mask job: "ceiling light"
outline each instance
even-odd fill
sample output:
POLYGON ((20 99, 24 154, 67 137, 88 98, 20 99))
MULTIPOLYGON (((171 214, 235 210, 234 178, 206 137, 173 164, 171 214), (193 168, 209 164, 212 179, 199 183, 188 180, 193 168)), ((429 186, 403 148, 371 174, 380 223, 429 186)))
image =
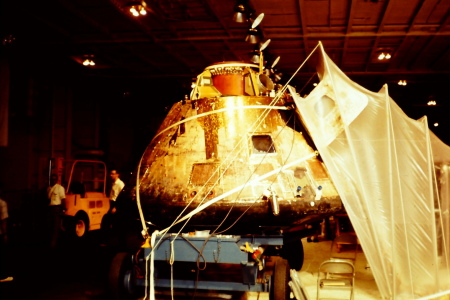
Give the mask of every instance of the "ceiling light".
POLYGON ((380 60, 389 60, 391 58, 391 54, 390 51, 381 51, 377 52, 377 59, 380 60))
POLYGON ((398 85, 404 86, 408 85, 407 84, 406 80, 399 80, 398 85))
POLYGON ((127 4, 127 8, 128 8, 130 13, 135 17, 143 16, 147 14, 146 6, 147 6, 145 2, 141 1, 143 2, 130 2, 127 4))
POLYGON ((85 59, 82 64, 85 66, 94 66, 95 64, 95 62, 91 59, 85 59))
POLYGON ((253 44, 259 43, 260 39, 261 39, 260 34, 260 32, 257 27, 260 24, 264 17, 264 13, 261 13, 252 23, 252 24, 248 31, 248 34, 245 39, 246 42, 253 44))
POLYGON ((437 123, 436 121, 434 124, 434 127, 438 127, 439 125, 438 121, 437 123))
POLYGON ((77 61, 87 67, 92 67, 96 65, 95 60, 94 62, 95 56, 91 54, 89 55, 84 55, 77 61))
POLYGON ((13 35, 7 35, 9 36, 5 36, 2 41, 2 44, 5 45, 12 44, 14 42, 15 38, 13 35))
POLYGON ((259 32, 257 28, 251 28, 248 30, 248 34, 246 38, 245 37, 245 41, 251 44, 256 44, 260 41, 259 32))
POLYGON ((251 62, 256 63, 254 64, 259 64, 260 62, 260 51, 258 50, 254 50, 252 53, 251 62))
POLYGON ((233 16, 233 20, 238 23, 242 23, 246 22, 245 14, 246 10, 245 6, 241 3, 237 3, 234 7, 234 10, 235 12, 233 16))
POLYGON ((429 100, 427 103, 428 106, 433 106, 437 105, 437 104, 435 100, 429 100))

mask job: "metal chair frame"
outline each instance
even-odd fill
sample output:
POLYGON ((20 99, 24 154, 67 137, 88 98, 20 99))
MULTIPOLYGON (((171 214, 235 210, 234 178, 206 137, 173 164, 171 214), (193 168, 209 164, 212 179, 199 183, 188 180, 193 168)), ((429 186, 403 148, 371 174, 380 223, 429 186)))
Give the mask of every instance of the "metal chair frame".
MULTIPOLYGON (((317 289, 317 300, 321 299, 320 296, 321 291, 326 290, 348 290, 350 294, 350 298, 349 299, 353 300, 354 296, 355 268, 352 262, 344 259, 338 259, 334 258, 322 262, 318 270, 317 289)), ((328 296, 327 299, 331 299, 328 296)))

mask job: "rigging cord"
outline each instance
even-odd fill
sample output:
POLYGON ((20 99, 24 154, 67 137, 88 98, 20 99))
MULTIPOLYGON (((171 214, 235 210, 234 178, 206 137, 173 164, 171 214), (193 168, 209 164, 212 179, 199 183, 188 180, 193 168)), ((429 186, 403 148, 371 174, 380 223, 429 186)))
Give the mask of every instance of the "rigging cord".
MULTIPOLYGON (((262 116, 258 116, 258 118, 252 126, 253 127, 259 126, 262 122, 271 109, 289 109, 285 107, 275 107, 272 105, 257 105, 255 106, 245 106, 242 108, 264 108, 265 110, 262 116), (259 122, 256 126, 256 124, 259 120, 259 122)), ((234 160, 230 160, 227 166, 224 168, 225 163, 236 150, 239 146, 241 151, 244 147, 243 143, 246 138, 242 137, 235 147, 230 152, 224 160, 219 167, 222 167, 223 170, 220 175, 223 175, 228 169, 233 161, 234 160)), ((192 120, 204 116, 215 113, 219 111, 227 111, 228 109, 222 109, 216 110, 201 114, 191 117, 185 119, 172 125, 158 133, 157 136, 163 132, 167 131, 168 128, 172 128, 176 125, 181 124, 189 120, 192 120)), ((167 232, 175 225, 182 215, 197 197, 197 193, 191 200, 184 208, 181 213, 177 216, 170 226, 163 230, 162 232, 167 232)), ((201 190, 205 189, 210 180, 218 173, 219 168, 217 168, 211 175, 205 183, 200 189, 201 190)), ((199 202, 198 207, 206 200, 207 196, 206 196, 199 202)), ((218 175, 217 179, 212 186, 216 186, 220 177, 218 175)), ((212 191, 212 187, 206 194, 207 195, 212 191)), ((232 109, 237 109, 242 107, 235 107, 232 109)), ((186 223, 190 220, 190 216, 186 223)), ((185 227, 183 226, 181 230, 185 227)), ((181 232, 179 230, 178 234, 181 232)), ((140 208, 140 212, 142 211, 140 208)))
POLYGON ((317 74, 317 72, 315 72, 304 85, 300 91, 298 93, 300 94, 306 87, 309 83, 317 74))
MULTIPOLYGON (((221 234, 231 229, 247 212, 255 203, 256 205, 256 201, 254 201, 248 207, 228 228, 219 232, 214 232, 217 234, 221 234)), ((293 147, 295 138, 295 118, 294 121, 294 128, 292 142, 290 150, 288 155, 283 165, 285 164, 287 160, 290 156, 292 152, 293 147)), ((217 226, 216 231, 223 224, 225 220, 229 215, 231 211, 231 210, 234 206, 234 203, 222 222, 222 223, 217 226)), ((293 115, 293 113, 289 118, 285 125, 283 127, 275 138, 275 141, 281 132, 281 131, 285 129, 287 125, 287 122, 288 122, 292 119, 293 115)), ((272 183, 268 186, 271 187, 274 182, 276 177, 272 180, 272 183)), ((263 159, 259 163, 258 167, 262 163, 263 159)), ((266 157, 267 153, 263 156, 266 157)), ((256 167, 255 170, 257 169, 256 167)), ((281 173, 281 168, 280 171, 281 173)))
MULTIPOLYGON (((314 48, 314 49, 304 62, 296 71, 281 90, 285 91, 288 84, 303 66, 305 62, 309 59, 313 52, 317 49, 319 45, 314 48)), ((246 213, 256 202, 255 201, 243 212, 233 224, 226 229, 218 233, 222 233, 232 228, 246 213)), ((216 228, 213 232, 213 235, 219 229, 228 217, 235 204, 233 203, 224 219, 222 221, 216 228)), ((271 106, 277 103, 282 94, 279 91, 270 104, 271 106)), ((295 127, 294 129, 293 134, 293 138, 290 150, 288 155, 285 161, 286 162, 290 156, 292 152, 293 147, 295 138, 295 127)), ((199 265, 199 256, 197 259, 197 273, 196 288, 197 284, 199 273, 202 269, 200 269, 199 265)), ((201 251, 202 253, 210 237, 207 237, 202 247, 201 251)), ((268 111, 266 108, 266 113, 264 114, 264 118, 260 118, 260 122, 268 115, 268 111)), ((259 165, 261 164, 267 154, 267 152, 261 160, 259 165)), ((236 198, 237 200, 242 190, 242 188, 236 198)), ((244 187, 248 182, 251 177, 250 175, 244 187)), ((228 169, 231 164, 231 161, 226 168, 228 169)), ((272 185, 275 180, 274 178, 269 187, 272 185)), ((204 268, 206 268, 206 261, 204 261, 204 268)), ((210 180, 213 175, 211 175, 207 182, 210 180)), ((205 200, 204 197, 199 205, 205 200)), ((288 125, 285 124, 282 130, 288 125)), ((279 172, 283 171, 280 167, 279 172)), ((238 144, 244 139, 242 138, 238 144)), ((308 82, 312 79, 313 75, 308 82)), ((282 132, 280 131, 277 136, 282 132)), ((218 168, 214 171, 217 172, 218 168)), ((255 169, 252 174, 255 172, 256 168, 255 169)), ((216 181, 214 185, 218 183, 216 181)), ((230 152, 231 154, 234 149, 230 152)), ((295 126, 295 121, 293 125, 295 126)), ((236 145, 235 149, 238 147, 236 145)), ((273 140, 272 143, 273 146, 273 140)))
MULTIPOLYGON (((202 204, 206 197, 204 197, 196 209, 195 209, 183 217, 180 214, 170 226, 160 232, 156 230, 152 235, 152 249, 149 254, 151 267, 150 274, 152 278, 149 280, 153 281, 153 257, 152 253, 154 249, 156 235, 166 233, 174 225, 187 219, 186 225, 190 218, 198 212, 206 208, 229 195, 235 193, 236 188, 235 188, 204 204, 202 204)), ((140 159, 136 176, 136 200, 142 225, 143 227, 142 234, 146 239, 148 236, 148 232, 140 201, 140 171, 144 154, 140 159)), ((277 93, 269 105, 274 106, 279 100, 282 94, 286 91, 288 84, 299 71, 319 46, 320 42, 308 56, 302 64, 298 68, 287 82, 277 93)), ((177 126, 191 119, 195 119, 201 117, 198 115, 193 117, 185 119, 170 126, 160 131, 155 137, 158 136, 172 127, 177 126)), ((274 171, 281 172, 286 165, 267 173, 260 177, 257 181, 264 179, 274 174, 274 171)), ((266 108, 263 114, 253 123, 256 124, 258 120, 261 124, 268 114, 270 110, 266 108)), ((317 151, 314 155, 309 155, 299 160, 294 161, 293 163, 300 163, 300 162, 313 157, 317 155, 317 151)), ((151 300, 154 300, 154 290, 152 282, 150 286, 151 300)), ((246 184, 239 186, 238 189, 243 189, 247 183, 255 182, 255 180, 251 181, 247 181, 246 184)), ((189 204, 185 208, 182 213, 184 212, 186 208, 190 205, 197 195, 195 195, 189 204)), ((228 169, 232 162, 231 160, 224 172, 228 169)), ((207 114, 218 113, 218 111, 212 111, 207 114)), ((244 136, 239 142, 238 145, 244 140, 244 136)), ((143 176, 147 175, 148 167, 147 169, 143 176)), ((201 188, 204 189, 206 184, 201 188)), ((218 167, 215 172, 218 172, 218 167)), ((217 180, 215 184, 217 184, 218 178, 217 180)))
MULTIPOLYGON (((198 207, 207 199, 207 195, 212 191, 213 187, 217 185, 221 176, 226 172, 234 161, 234 157, 230 157, 235 153, 245 148, 245 142, 246 138, 243 136, 238 142, 235 146, 227 155, 223 161, 219 166, 210 176, 204 184, 199 190, 204 190, 214 176, 218 173, 221 168, 222 170, 216 180, 211 186, 212 186, 207 192, 206 194, 199 203, 197 207, 198 207)), ((272 105, 246 106, 243 107, 258 108, 264 108, 264 111, 252 125, 251 128, 255 128, 261 125, 263 121, 269 113, 271 109, 278 109, 273 106, 273 100, 271 104, 272 105)), ((198 192, 191 200, 175 220, 170 227, 172 227, 186 209, 195 199, 199 193, 198 192)), ((208 114, 215 113, 224 109, 209 111, 208 114)), ((192 216, 188 218, 185 224, 186 225, 192 216)), ((254 129, 250 130, 254 133, 254 129)), ((177 233, 179 234, 182 229, 177 233)), ((204 115, 203 113, 199 115, 204 115)))
MULTIPOLYGON (((148 237, 148 233, 140 201, 140 182, 139 184, 140 171, 144 154, 140 159, 136 176, 136 200, 141 221, 143 228, 142 233, 144 237, 148 237)), ((318 44, 311 52, 301 65, 297 69, 290 78, 285 84, 277 93, 270 104, 272 106, 276 104, 281 96, 287 89, 288 85, 304 65, 309 59, 315 51, 321 44, 320 41, 318 44)), ((199 115, 192 117, 188 118, 174 124, 158 132, 155 136, 156 137, 160 135, 167 130, 172 127, 177 126, 182 123, 186 122, 189 120, 194 119, 200 117, 199 115)), ((147 173, 148 169, 147 169, 144 175, 147 173)), ((203 114, 204 117, 207 114, 203 114)), ((213 113, 212 111, 208 113, 213 113)), ((218 112, 213 112, 216 113, 218 112)))
MULTIPOLYGON (((168 227, 166 232, 174 225, 175 225, 181 216, 188 206, 193 202, 195 198, 198 194, 193 197, 193 198, 185 207, 179 215, 172 224, 172 225, 168 227)), ((227 156, 224 161, 225 162, 234 152, 239 147, 243 148, 244 136, 231 152, 227 156)), ((264 119, 270 110, 264 105, 265 110, 264 117, 258 115, 259 122, 258 127, 262 123, 264 119)), ((199 264, 200 253, 197 259, 197 270, 199 271, 206 268, 206 260, 204 260, 204 266, 202 269, 199 264)), ((203 186, 202 189, 204 189, 208 182, 213 178, 214 174, 218 172, 218 167, 203 186)), ((186 221, 185 223, 176 235, 177 237, 186 225, 189 221, 193 215, 191 215, 186 221)), ((223 170, 222 175, 224 174, 234 160, 234 158, 232 158, 225 169, 223 170)), ((174 261, 174 256, 173 258, 174 252, 171 246, 171 256, 170 264, 172 265, 174 261)), ((204 243, 201 252, 202 253, 208 241, 208 237, 204 243)), ((213 186, 216 186, 220 177, 219 175, 216 181, 213 186)), ((205 201, 206 197, 205 196, 199 204, 199 206, 205 201)), ((257 120, 251 127, 256 127, 257 120)), ((170 242, 172 247, 175 239, 170 242)), ((212 189, 206 193, 207 196, 212 189)), ((225 165, 225 163, 222 163, 221 166, 225 165)), ((243 190, 241 188, 240 192, 243 190)), ((272 107, 269 108, 272 109, 272 107)), ((212 111, 217 112, 218 111, 212 111)))

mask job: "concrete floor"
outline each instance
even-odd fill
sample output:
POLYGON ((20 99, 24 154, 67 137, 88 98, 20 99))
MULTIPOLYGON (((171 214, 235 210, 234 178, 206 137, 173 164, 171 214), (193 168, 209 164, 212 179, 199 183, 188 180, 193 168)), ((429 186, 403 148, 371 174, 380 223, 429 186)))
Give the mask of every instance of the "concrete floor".
MULTIPOLYGON (((331 250, 331 241, 321 241, 317 243, 308 243, 305 238, 301 242, 303 242, 305 257, 304 264, 301 271, 299 273, 299 277, 305 287, 308 300, 315 300, 317 293, 317 274, 319 266, 322 262, 330 257, 330 253, 336 253, 331 250)), ((356 271, 354 297, 355 300, 378 300, 382 298, 379 292, 372 274, 368 267, 366 259, 360 247, 359 246, 356 252, 355 267, 356 271)), ((269 298, 268 293, 248 293, 247 298, 249 300, 268 300, 269 298)), ((341 254, 345 257, 353 258, 354 254, 350 249, 346 248, 341 254)), ((339 299, 346 299, 348 294, 338 292, 339 299)))
MULTIPOLYGON (((330 258, 330 256, 336 256, 355 259, 355 281, 354 300, 377 300, 382 299, 375 282, 374 278, 364 255, 359 245, 356 251, 350 246, 346 246, 341 253, 337 254, 334 247, 332 250, 332 241, 321 241, 317 243, 312 242, 308 243, 306 239, 302 239, 305 256, 304 263, 302 270, 297 273, 304 286, 309 300, 316 300, 317 290, 317 274, 319 266, 322 262, 330 258)), ((233 296, 222 294, 223 299, 256 300, 269 300, 269 293, 264 293, 248 292, 243 295, 233 296)), ((332 299, 349 299, 349 294, 344 292, 335 292, 332 299)), ((168 295, 156 299, 171 299, 168 295)), ((213 299, 221 299, 221 297, 213 297, 213 299)), ((175 299, 180 299, 179 296, 175 295, 175 299)), ((190 299, 188 296, 182 299, 190 299)), ((210 295, 207 299, 212 299, 210 295)))
MULTIPOLYGON (((20 300, 24 299, 43 300, 101 300, 112 299, 107 292, 107 275, 111 260, 115 253, 116 248, 102 245, 103 238, 98 234, 94 232, 82 241, 76 241, 63 235, 57 249, 50 249, 40 241, 39 236, 30 235, 27 239, 13 241, 11 250, 10 261, 14 278, 13 282, 0 283, 0 300, 20 300)), ((304 285, 310 300, 316 299, 316 289, 317 271, 319 264, 330 256, 330 241, 321 241, 317 243, 308 243, 305 238, 303 242, 305 257, 304 265, 298 276, 304 285)), ((373 277, 370 268, 366 268, 367 264, 363 252, 358 250, 356 260, 356 279, 355 300, 381 299, 373 277)), ((238 299, 259 300, 269 299, 268 293, 248 293, 240 295, 238 299)), ((190 297, 175 296, 175 299, 192 299, 190 297)), ((157 299, 171 299, 164 296, 157 296, 157 299)))
MULTIPOLYGON (((305 259, 303 267, 299 274, 300 278, 305 286, 306 286, 307 292, 311 299, 316 299, 317 283, 317 271, 319 266, 322 262, 330 257, 331 241, 321 241, 318 243, 308 243, 303 239, 303 243, 305 255, 305 259)), ((382 299, 377 287, 371 271, 368 267, 366 259, 363 253, 359 247, 356 253, 355 266, 356 271, 355 280, 355 300, 365 300, 382 299)))

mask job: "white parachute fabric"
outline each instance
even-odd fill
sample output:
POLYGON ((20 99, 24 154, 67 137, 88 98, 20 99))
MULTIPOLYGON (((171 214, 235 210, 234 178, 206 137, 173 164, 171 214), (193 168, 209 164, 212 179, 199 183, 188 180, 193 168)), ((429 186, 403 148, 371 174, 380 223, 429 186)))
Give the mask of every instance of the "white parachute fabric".
POLYGON ((450 290, 449 239, 449 202, 450 198, 449 173, 450 148, 438 139, 428 128, 426 117, 419 120, 410 119, 388 95, 387 86, 377 93, 369 91, 350 80, 331 60, 321 47, 322 62, 318 70, 321 83, 305 98, 301 98, 291 89, 301 117, 334 181, 370 266, 381 294, 386 299, 416 299, 450 290))

